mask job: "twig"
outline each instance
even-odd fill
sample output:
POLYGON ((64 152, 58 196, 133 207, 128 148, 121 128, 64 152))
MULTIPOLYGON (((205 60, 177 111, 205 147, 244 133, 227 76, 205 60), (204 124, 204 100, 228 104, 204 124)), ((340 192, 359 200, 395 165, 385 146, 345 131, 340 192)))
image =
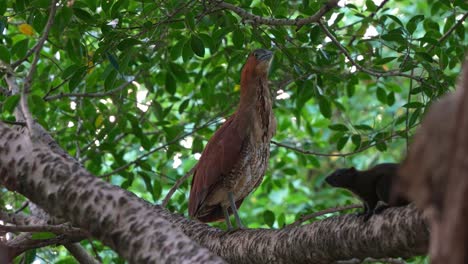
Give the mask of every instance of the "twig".
POLYGON ((42 35, 34 49, 34 57, 29 71, 25 79, 23 89, 22 91, 20 104, 22 109, 23 114, 29 130, 30 135, 32 136, 34 135, 33 128, 33 123, 34 121, 30 112, 27 100, 27 96, 29 92, 31 85, 33 76, 35 73, 38 61, 40 57, 40 53, 45 42, 48 37, 48 35, 53 23, 57 7, 57 0, 52 0, 48 19, 42 35))
POLYGON ((179 187, 184 182, 192 175, 194 171, 196 166, 192 167, 185 175, 178 179, 169 191, 163 200, 162 205, 162 207, 166 207, 172 196, 179 187))
MULTIPOLYGON (((406 118, 405 122, 406 128, 406 152, 408 155, 409 147, 409 134, 408 136, 409 128, 409 107, 407 107, 406 112, 406 118)), ((409 89, 407 97, 407 103, 409 104, 411 100, 411 95, 413 87, 413 81, 414 80, 410 79, 409 89)), ((411 69, 411 74, 413 74, 414 70, 415 69, 411 69)))
MULTIPOLYGON (((464 14, 461 19, 456 22, 441 38, 439 38, 437 42, 440 44, 445 41, 456 28, 457 27, 463 23, 468 16, 468 12, 464 14)), ((427 51, 427 53, 430 53, 435 47, 435 45, 432 45, 427 51)))
POLYGON ((15 211, 15 214, 17 214, 25 209, 29 204, 29 202, 27 201, 25 202, 24 202, 20 208, 15 211))
POLYGON ((15 255, 16 256, 30 249, 46 247, 47 246, 61 244, 75 243, 81 241, 86 237, 79 236, 75 236, 59 235, 53 238, 49 239, 31 239, 29 233, 24 233, 19 235, 13 239, 6 242, 5 245, 11 248, 15 255))
POLYGON ((12 125, 22 126, 26 126, 27 124, 24 122, 11 121, 7 120, 2 120, 1 122, 12 125))
POLYGON ((423 78, 416 77, 408 74, 406 74, 397 70, 391 71, 383 71, 385 72, 371 70, 364 67, 357 63, 343 45, 340 44, 340 43, 328 29, 326 25, 319 21, 318 24, 326 35, 331 39, 331 40, 342 52, 352 65, 354 65, 358 70, 377 77, 382 77, 399 76, 408 78, 413 79, 419 82, 423 82, 423 78))
MULTIPOLYGON (((376 9, 376 10, 369 15, 368 18, 374 18, 374 17, 379 10, 383 8, 383 7, 388 1, 389 0, 385 0, 380 3, 380 4, 376 9)), ((348 46, 352 46, 352 45, 356 38, 356 37, 355 33, 349 42, 348 41, 348 46)))
POLYGON ((251 22, 253 24, 259 24, 275 26, 287 26, 285 25, 301 27, 306 24, 315 23, 319 21, 322 17, 322 16, 333 8, 337 6, 339 0, 330 0, 319 10, 315 14, 311 16, 306 18, 288 19, 267 18, 250 13, 245 10, 241 8, 226 2, 222 1, 214 0, 210 0, 211 3, 215 5, 223 8, 228 9, 234 12, 238 15, 245 21, 251 22))
POLYGON ((340 211, 354 209, 358 208, 362 208, 362 204, 353 204, 351 205, 343 206, 332 208, 330 208, 317 212, 307 215, 302 216, 294 222, 286 226, 285 228, 296 227, 300 225, 302 223, 313 218, 324 215, 324 214, 333 213, 340 211))
POLYGON ((70 97, 85 98, 85 97, 92 98, 97 98, 102 97, 109 96, 118 92, 122 90, 132 83, 132 82, 136 80, 136 79, 140 73, 140 72, 135 75, 135 77, 131 80, 123 83, 118 87, 114 89, 105 92, 87 93, 61 93, 56 95, 48 96, 42 99, 46 100, 44 101, 49 101, 66 97, 70 97))
POLYGON ((398 133, 394 133, 389 136, 378 141, 374 142, 374 143, 351 152, 345 153, 340 153, 334 154, 317 152, 301 149, 282 143, 278 142, 272 140, 271 143, 280 147, 283 147, 305 155, 311 155, 329 157, 344 157, 353 155, 361 152, 375 146, 376 145, 392 138, 398 136, 398 133))

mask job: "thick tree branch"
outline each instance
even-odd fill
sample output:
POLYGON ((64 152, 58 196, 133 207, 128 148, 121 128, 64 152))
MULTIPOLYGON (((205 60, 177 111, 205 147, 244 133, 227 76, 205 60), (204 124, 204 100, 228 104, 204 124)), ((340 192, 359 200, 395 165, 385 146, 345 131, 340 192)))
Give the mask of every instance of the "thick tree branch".
POLYGON ((256 25, 263 24, 261 25, 280 26, 287 26, 285 25, 301 27, 307 24, 315 23, 319 21, 326 13, 338 5, 338 0, 330 0, 319 10, 313 15, 309 17, 305 18, 287 19, 267 18, 252 14, 241 8, 226 2, 222 1, 214 0, 209 0, 213 5, 230 10, 234 12, 241 17, 244 22, 248 22, 256 25))
POLYGON ((161 216, 163 209, 159 207, 154 207, 126 191, 111 185, 93 176, 67 154, 61 155, 42 142, 50 140, 32 141, 28 135, 12 129, 0 122, 0 182, 9 189, 21 193, 52 215, 63 218, 69 221, 75 226, 85 229, 132 263, 168 262, 213 263, 223 263, 223 261, 190 239, 161 216))
POLYGON ((364 259, 368 257, 378 258, 395 257, 406 257, 425 254, 427 250, 429 238, 429 231, 421 215, 411 206, 406 207, 392 208, 386 210, 379 215, 375 215, 367 222, 353 214, 343 215, 329 218, 298 227, 284 228, 279 230, 271 229, 248 229, 227 233, 200 223, 194 222, 183 217, 167 213, 166 217, 182 229, 186 234, 225 259, 230 263, 330 263, 340 260, 347 260, 355 258, 364 259))

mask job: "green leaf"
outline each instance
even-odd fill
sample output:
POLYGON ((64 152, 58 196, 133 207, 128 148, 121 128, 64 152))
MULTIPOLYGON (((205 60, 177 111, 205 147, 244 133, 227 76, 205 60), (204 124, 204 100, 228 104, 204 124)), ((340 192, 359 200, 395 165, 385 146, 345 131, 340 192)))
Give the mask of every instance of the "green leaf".
POLYGON ((170 93, 169 94, 173 95, 175 93, 176 89, 176 82, 175 80, 170 73, 166 73, 165 84, 166 91, 170 93))
POLYGON ((332 113, 331 109, 331 105, 330 103, 325 97, 321 96, 320 98, 319 96, 319 108, 322 115, 326 118, 331 118, 332 113))
POLYGON ((184 20, 186 27, 190 29, 191 31, 195 31, 196 28, 195 23, 195 17, 193 12, 187 12, 185 16, 185 20, 184 20))
POLYGON ((417 15, 413 17, 408 21, 408 22, 406 26, 407 31, 411 34, 413 34, 417 27, 420 22, 424 20, 424 15, 417 15))
POLYGON ((383 65, 396 59, 398 57, 388 57, 384 58, 380 58, 375 60, 374 63, 376 65, 383 65))
POLYGON ((366 130, 370 131, 374 129, 371 127, 371 126, 363 124, 359 124, 361 125, 357 125, 353 126, 357 129, 362 130, 366 130))
POLYGON ((7 97, 3 104, 3 111, 7 111, 9 113, 13 113, 16 106, 17 106, 20 99, 20 95, 18 94, 17 94, 7 97))
POLYGON ((380 142, 376 144, 376 148, 381 152, 383 152, 387 150, 387 146, 385 142, 380 142))
POLYGON ((33 264, 36 259, 37 249, 33 249, 26 251, 24 254, 23 261, 20 263, 29 264, 33 264))
POLYGON ((241 49, 243 47, 244 41, 244 35, 242 31, 239 29, 237 29, 233 32, 232 39, 234 45, 237 49, 241 49))
POLYGON ((395 94, 394 92, 390 92, 387 96, 387 105, 392 106, 395 102, 396 98, 395 100, 395 94))
POLYGON ((7 64, 11 63, 10 62, 10 53, 8 49, 3 45, 0 45, 0 61, 2 61, 7 64))
POLYGON ((362 139, 360 135, 356 134, 352 136, 351 139, 352 143, 355 145, 355 149, 359 149, 361 145, 361 141, 362 139))
POLYGON ((193 51, 197 56, 202 57, 204 56, 205 52, 205 48, 203 42, 200 38, 195 35, 192 35, 190 42, 191 43, 191 47, 193 51))
POLYGON ((135 46, 142 43, 138 40, 133 38, 125 38, 127 39, 123 39, 117 46, 118 49, 122 51, 129 49, 131 47, 135 46))
POLYGON ((403 27, 403 24, 400 19, 399 20, 396 16, 388 14, 386 14, 381 17, 385 18, 387 17, 389 18, 398 24, 402 27, 403 27))
POLYGON ((107 52, 107 57, 109 60, 109 61, 114 68, 118 71, 119 71, 119 64, 115 56, 109 52, 107 52))
POLYGON ((71 77, 68 84, 69 86, 69 91, 73 91, 79 84, 83 79, 86 73, 86 67, 80 67, 82 68, 78 68, 71 77))
POLYGON ((345 125, 341 124, 332 124, 334 125, 329 125, 329 127, 331 130, 340 131, 348 131, 348 129, 345 125))
POLYGON ((378 87, 376 91, 377 99, 381 102, 385 104, 387 104, 387 95, 384 89, 380 87, 378 87))
POLYGON ((190 101, 190 99, 187 99, 183 101, 180 105, 178 110, 179 114, 182 114, 188 106, 190 101))
POLYGON ((190 60, 193 57, 194 53, 191 46, 190 41, 189 39, 184 45, 182 51, 182 57, 184 62, 186 62, 190 60))
POLYGON ((264 210, 263 216, 265 223, 266 224, 271 228, 273 227, 275 220, 275 214, 270 210, 266 210, 265 212, 264 210))
POLYGON ((346 144, 349 138, 349 136, 344 136, 340 138, 337 142, 337 150, 339 151, 343 149, 343 148, 346 144))
POLYGON ((424 104, 420 102, 411 102, 409 103, 408 103, 402 106, 402 107, 409 108, 420 108, 424 106, 424 104))
POLYGON ((34 240, 41 240, 54 238, 57 236, 53 233, 49 232, 39 232, 37 233, 33 233, 31 237, 34 240))
POLYGON ((2 4, 0 4, 0 16, 3 16, 6 11, 7 7, 6 2, 6 0, 2 0, 2 4))
POLYGON ((23 39, 23 40, 16 42, 11 49, 11 54, 15 54, 18 58, 23 58, 26 54, 27 53, 29 40, 27 39, 23 39))
POLYGON ((177 80, 185 83, 189 82, 189 78, 184 68, 178 64, 174 63, 171 63, 170 62, 169 67, 173 75, 177 80))
POLYGON ((377 7, 374 2, 373 0, 366 0, 366 3, 367 11, 373 12, 376 11, 377 7))
POLYGON ((86 23, 90 24, 94 24, 95 22, 95 21, 92 15, 86 11, 82 9, 78 8, 73 8, 73 14, 79 19, 86 23))
POLYGON ((409 127, 411 127, 415 124, 419 117, 421 113, 421 108, 417 108, 411 115, 411 116, 408 123, 409 127))
POLYGON ((404 36, 403 38, 403 33, 400 28, 395 30, 389 31, 388 33, 381 36, 382 39, 388 41, 392 41, 397 42, 401 44, 405 44, 406 42, 404 36))

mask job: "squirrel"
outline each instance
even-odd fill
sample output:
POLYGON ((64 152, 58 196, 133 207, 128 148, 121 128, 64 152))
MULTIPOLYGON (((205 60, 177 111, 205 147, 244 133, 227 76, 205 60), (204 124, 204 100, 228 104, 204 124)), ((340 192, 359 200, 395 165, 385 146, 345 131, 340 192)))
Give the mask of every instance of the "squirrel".
POLYGON ((392 196, 391 192, 394 182, 397 178, 397 173, 399 164, 393 163, 381 163, 368 170, 359 171, 353 167, 338 169, 328 176, 325 180, 327 183, 334 187, 344 188, 350 191, 359 197, 363 201, 364 211, 358 215, 364 215, 364 221, 366 221, 374 214, 378 214, 387 208, 392 207, 404 206, 410 203, 406 198, 399 196, 392 196), (377 208, 377 204, 380 200, 386 204, 377 208))

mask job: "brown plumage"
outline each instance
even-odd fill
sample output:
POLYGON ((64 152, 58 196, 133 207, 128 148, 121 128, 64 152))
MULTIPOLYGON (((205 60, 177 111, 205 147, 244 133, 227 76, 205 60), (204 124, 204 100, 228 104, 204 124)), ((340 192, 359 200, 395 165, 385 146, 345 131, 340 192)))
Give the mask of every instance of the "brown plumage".
POLYGON ((270 141, 276 130, 276 121, 273 114, 271 97, 268 87, 268 72, 273 53, 267 50, 259 49, 250 54, 242 70, 241 79, 241 94, 239 106, 236 111, 215 133, 206 146, 195 169, 189 199, 189 215, 204 222, 210 222, 225 219, 230 229, 231 227, 228 215, 234 213, 238 227, 242 227, 236 210, 242 203, 245 197, 253 191, 261 183, 267 167, 269 156, 269 147, 270 141))

